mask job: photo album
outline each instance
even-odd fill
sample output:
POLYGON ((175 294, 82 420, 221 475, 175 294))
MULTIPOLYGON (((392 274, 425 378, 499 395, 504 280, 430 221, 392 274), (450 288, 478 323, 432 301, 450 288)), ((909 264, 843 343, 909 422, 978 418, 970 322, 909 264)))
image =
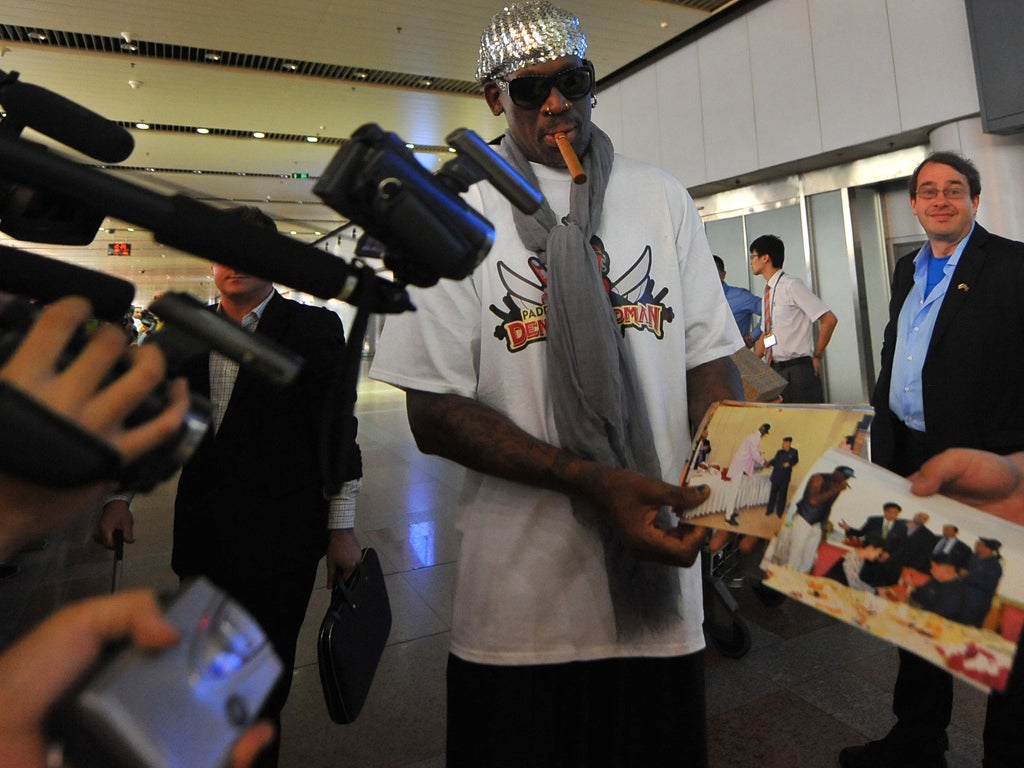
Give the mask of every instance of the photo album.
POLYGON ((684 515, 686 522, 768 540, 761 563, 766 586, 923 657, 982 690, 1004 690, 1024 620, 1024 528, 942 496, 919 497, 911 494, 909 481, 870 462, 869 429, 873 411, 868 407, 764 404, 726 401, 711 407, 700 427, 681 483, 708 486, 711 495, 684 515))

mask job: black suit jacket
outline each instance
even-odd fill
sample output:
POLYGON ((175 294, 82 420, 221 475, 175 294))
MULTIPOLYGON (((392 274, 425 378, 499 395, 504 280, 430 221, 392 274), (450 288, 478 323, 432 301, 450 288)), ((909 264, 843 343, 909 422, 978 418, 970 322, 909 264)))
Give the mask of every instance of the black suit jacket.
MULTIPOLYGON (((314 564, 326 553, 328 503, 324 497, 319 451, 322 424, 331 423, 335 440, 341 429, 341 419, 327 417, 337 413, 342 402, 328 391, 344 360, 344 335, 340 320, 334 312, 289 301, 275 293, 260 319, 255 333, 281 343, 306 361, 296 381, 281 390, 258 374, 241 366, 220 430, 214 436, 212 427, 190 461, 182 469, 176 496, 172 566, 180 577, 204 574, 223 584, 273 576, 314 564)), ((209 355, 199 355, 182 367, 193 391, 209 396, 209 355)), ((360 456, 353 442, 343 480, 361 477, 360 456)))
MULTIPOLYGON (((948 555, 958 570, 966 568, 969 561, 973 554, 971 547, 959 539, 955 539, 951 550, 948 555)), ((945 542, 944 537, 938 537, 933 546, 933 552, 939 544, 945 542)))
POLYGON ((799 455, 798 450, 793 447, 787 450, 781 449, 777 450, 776 454, 767 464, 772 467, 770 478, 771 483, 783 483, 788 484, 791 479, 793 468, 799 461, 799 455), (788 467, 782 465, 789 463, 788 467))
POLYGON ((851 528, 845 532, 847 536, 862 538, 865 545, 880 546, 889 551, 895 547, 898 541, 907 537, 907 524, 905 520, 899 519, 895 520, 888 536, 883 543, 882 535, 884 516, 869 516, 861 528, 851 528))
MULTIPOLYGON (((999 237, 976 225, 962 254, 940 309, 922 372, 927 448, 931 456, 951 447, 977 448, 1004 454, 1024 449, 1024 409, 1019 405, 1024 372, 1024 244, 999 237)), ((908 254, 898 262, 893 276, 888 323, 884 333, 880 375, 871 401, 877 413, 872 422, 872 454, 874 462, 892 467, 894 428, 888 400, 899 313, 913 285, 914 254, 908 254)))
POLYGON ((932 552, 939 538, 936 534, 926 526, 916 526, 913 531, 907 531, 899 546, 892 554, 891 558, 901 569, 905 566, 915 569, 923 573, 929 573, 932 552))

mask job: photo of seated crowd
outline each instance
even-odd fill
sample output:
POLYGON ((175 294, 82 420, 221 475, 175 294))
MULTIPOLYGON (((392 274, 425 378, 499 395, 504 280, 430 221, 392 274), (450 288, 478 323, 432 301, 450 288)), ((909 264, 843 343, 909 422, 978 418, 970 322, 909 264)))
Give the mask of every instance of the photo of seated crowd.
MULTIPOLYGON (((762 566, 768 575, 764 583, 838 617, 846 617, 868 631, 902 645, 901 640, 928 638, 938 656, 951 637, 963 642, 969 653, 991 662, 987 654, 1014 653, 1024 624, 1024 569, 1020 568, 1024 542, 1020 529, 942 497, 917 498, 910 494, 908 482, 840 449, 826 451, 806 477, 778 537, 769 544, 762 566), (906 608, 931 614, 927 618, 906 608)), ((998 688, 1010 666, 996 662, 986 673, 956 668, 963 660, 947 658, 945 664, 970 682, 998 688)))

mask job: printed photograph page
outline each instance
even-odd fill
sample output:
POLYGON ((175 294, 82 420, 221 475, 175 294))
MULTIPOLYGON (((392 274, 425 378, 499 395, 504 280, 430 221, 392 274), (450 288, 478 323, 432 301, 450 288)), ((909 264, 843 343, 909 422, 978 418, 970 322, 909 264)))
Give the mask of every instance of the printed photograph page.
POLYGON ((781 529, 784 513, 809 470, 825 451, 836 448, 850 455, 866 451, 867 435, 873 411, 867 407, 788 405, 723 401, 711 408, 699 428, 689 462, 682 475, 681 485, 707 485, 711 495, 699 506, 686 512, 683 519, 690 523, 770 539, 781 529))
POLYGON ((764 585, 921 656, 983 690, 1004 690, 1024 621, 1024 528, 941 496, 921 497, 911 495, 909 481, 843 449, 831 448, 812 460, 795 482, 778 533, 769 542, 762 561, 764 585))

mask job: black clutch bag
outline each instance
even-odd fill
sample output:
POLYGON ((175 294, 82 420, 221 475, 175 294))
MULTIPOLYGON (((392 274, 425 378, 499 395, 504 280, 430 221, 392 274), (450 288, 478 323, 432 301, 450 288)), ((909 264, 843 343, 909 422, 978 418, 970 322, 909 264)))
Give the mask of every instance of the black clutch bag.
POLYGON ((328 712, 335 723, 344 724, 353 722, 363 706, 390 631, 392 620, 390 604, 378 556, 372 548, 364 548, 361 563, 347 580, 338 579, 333 587, 331 604, 321 624, 318 641, 318 655, 320 676, 328 712))

